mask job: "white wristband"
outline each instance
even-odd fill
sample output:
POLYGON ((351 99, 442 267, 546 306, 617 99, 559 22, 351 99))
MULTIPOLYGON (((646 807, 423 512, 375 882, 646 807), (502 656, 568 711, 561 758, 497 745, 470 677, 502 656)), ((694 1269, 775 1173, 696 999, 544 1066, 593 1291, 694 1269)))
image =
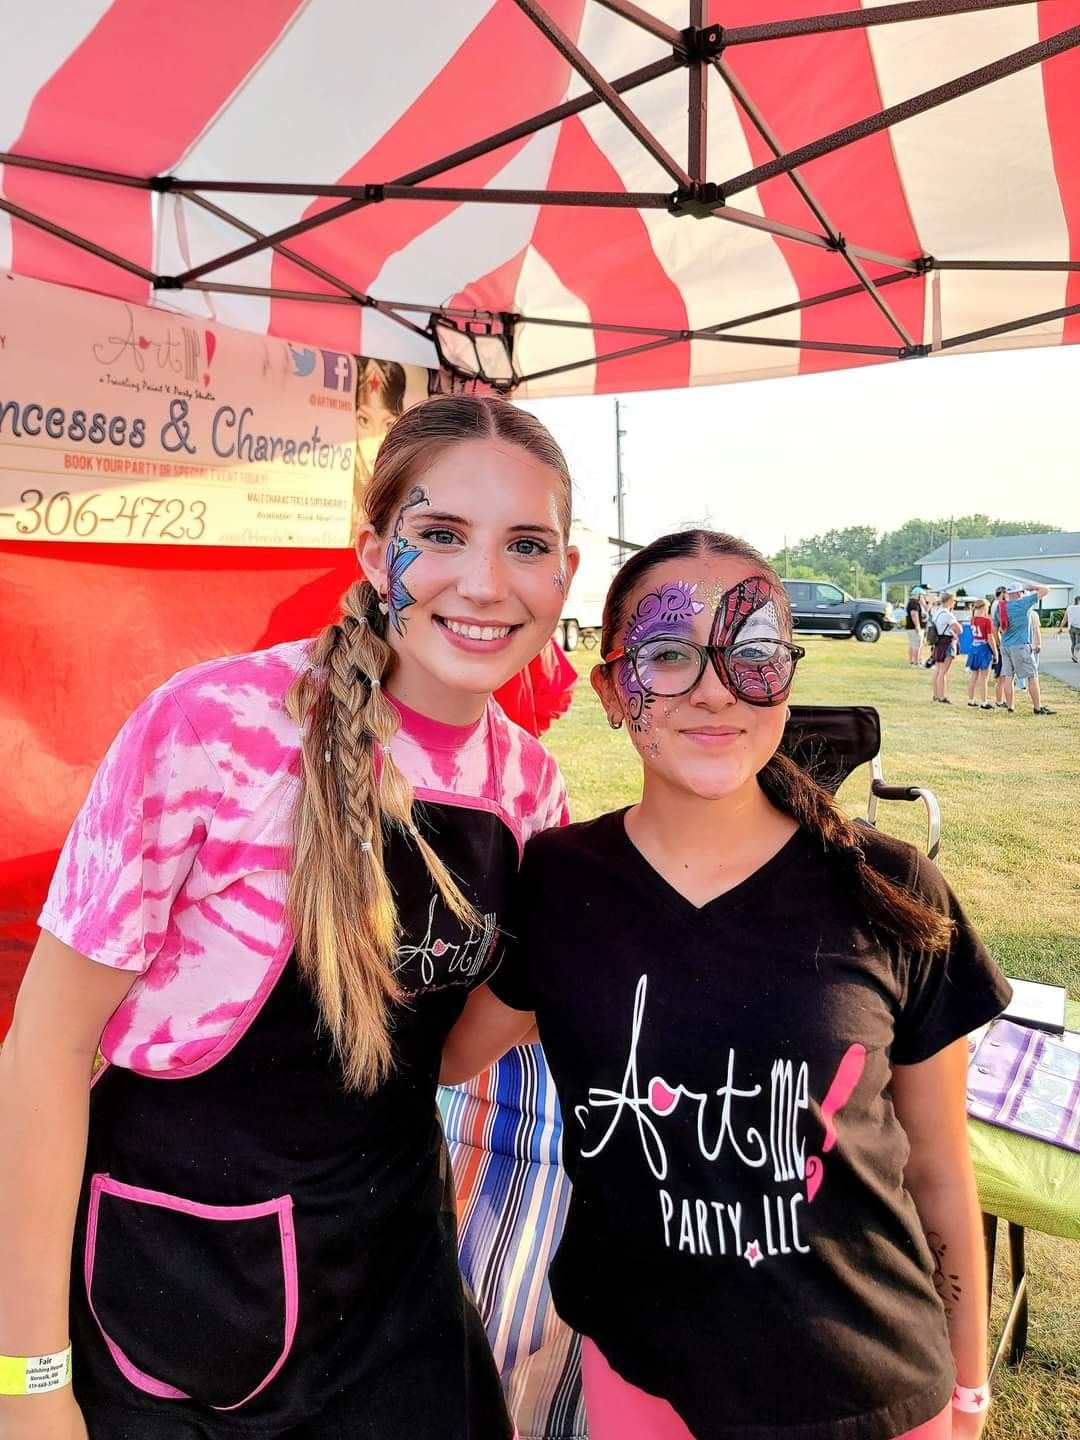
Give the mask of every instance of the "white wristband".
POLYGON ((958 1384, 954 1386, 952 1401, 952 1408, 965 1413, 979 1414, 988 1410, 991 1400, 989 1385, 985 1383, 982 1387, 973 1388, 965 1387, 958 1384))

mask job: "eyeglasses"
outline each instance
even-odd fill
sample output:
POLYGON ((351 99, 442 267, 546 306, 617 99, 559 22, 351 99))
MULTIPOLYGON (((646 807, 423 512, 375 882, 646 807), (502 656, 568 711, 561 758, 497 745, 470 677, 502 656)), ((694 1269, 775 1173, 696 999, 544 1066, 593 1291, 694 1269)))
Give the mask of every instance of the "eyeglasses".
POLYGON ((782 703, 786 698, 792 682, 796 665, 807 654, 802 647, 773 638, 747 639, 730 646, 703 645, 681 638, 658 637, 637 646, 617 649, 605 657, 605 664, 623 660, 630 665, 641 689, 651 696, 672 698, 689 693, 699 684, 709 661, 724 686, 740 699, 752 705, 770 706, 782 703))

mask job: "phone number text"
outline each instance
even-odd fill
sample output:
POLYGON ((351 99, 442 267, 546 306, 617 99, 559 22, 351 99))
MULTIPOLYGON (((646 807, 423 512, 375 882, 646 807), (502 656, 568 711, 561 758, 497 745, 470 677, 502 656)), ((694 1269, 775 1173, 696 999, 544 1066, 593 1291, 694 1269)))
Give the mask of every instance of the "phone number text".
POLYGON ((103 528, 108 538, 199 540, 206 532, 206 503, 201 500, 186 500, 173 496, 128 495, 102 492, 73 497, 67 490, 49 495, 37 488, 27 488, 19 497, 23 510, 6 512, 7 518, 15 518, 15 531, 24 536, 89 538, 103 528))

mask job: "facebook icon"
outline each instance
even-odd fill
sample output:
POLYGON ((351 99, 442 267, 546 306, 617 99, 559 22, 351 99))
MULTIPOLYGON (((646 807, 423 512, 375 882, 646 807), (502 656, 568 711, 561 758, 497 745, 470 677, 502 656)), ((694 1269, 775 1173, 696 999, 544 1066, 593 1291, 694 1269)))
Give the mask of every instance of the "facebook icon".
POLYGON ((354 386, 353 358, 349 354, 326 351, 322 351, 324 370, 324 387, 346 393, 351 393, 354 386))

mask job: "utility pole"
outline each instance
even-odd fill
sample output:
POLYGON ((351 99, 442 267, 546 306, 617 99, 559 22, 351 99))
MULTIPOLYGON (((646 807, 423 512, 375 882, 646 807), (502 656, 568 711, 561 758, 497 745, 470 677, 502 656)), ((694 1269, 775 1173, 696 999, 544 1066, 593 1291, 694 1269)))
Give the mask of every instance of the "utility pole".
POLYGON ((620 401, 616 398, 615 403, 616 482, 616 493, 613 499, 617 508, 616 536, 619 550, 619 564, 623 562, 625 556, 624 509, 624 487, 622 465, 622 451, 621 442, 626 433, 620 424, 620 401))
POLYGON ((948 545, 947 556, 947 585, 951 585, 952 577, 952 550, 954 534, 954 519, 956 518, 951 516, 949 523, 948 545))
POLYGON ((788 541, 786 533, 783 538, 784 558, 784 578, 790 578, 789 552, 788 541))

